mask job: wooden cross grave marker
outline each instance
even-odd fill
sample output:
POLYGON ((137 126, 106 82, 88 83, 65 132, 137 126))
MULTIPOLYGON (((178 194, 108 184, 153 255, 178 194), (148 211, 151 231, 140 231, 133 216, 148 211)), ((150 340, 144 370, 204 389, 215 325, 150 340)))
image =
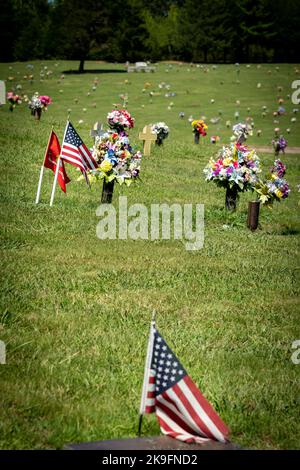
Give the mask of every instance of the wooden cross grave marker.
POLYGON ((146 156, 150 156, 151 152, 151 143, 156 141, 157 137, 157 135, 153 133, 152 132, 151 127, 150 125, 146 125, 143 129, 143 133, 139 133, 139 139, 144 141, 144 147, 143 154, 146 156))
POLYGON ((90 136, 93 137, 94 137, 94 142, 96 139, 96 137, 101 136, 105 134, 105 131, 103 129, 103 125, 100 123, 96 122, 94 125, 93 129, 90 132, 90 136))

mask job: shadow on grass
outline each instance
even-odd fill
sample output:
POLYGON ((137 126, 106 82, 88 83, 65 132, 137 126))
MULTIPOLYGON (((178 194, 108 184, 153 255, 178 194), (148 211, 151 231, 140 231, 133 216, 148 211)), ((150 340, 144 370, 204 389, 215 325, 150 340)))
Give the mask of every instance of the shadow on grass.
POLYGON ((300 232, 300 230, 297 228, 290 226, 289 226, 285 225, 287 226, 283 226, 276 228, 267 230, 266 233, 270 235, 274 235, 289 236, 298 235, 300 232))
POLYGON ((280 230, 279 230, 278 234, 281 235, 295 235, 299 234, 299 230, 296 228, 287 226, 285 227, 284 227, 280 230))
POLYGON ((126 70, 118 69, 88 69, 83 71, 75 70, 67 70, 62 72, 65 74, 70 74, 70 75, 74 74, 78 75, 79 74, 86 74, 90 73, 94 74, 113 73, 127 73, 127 71, 126 70))

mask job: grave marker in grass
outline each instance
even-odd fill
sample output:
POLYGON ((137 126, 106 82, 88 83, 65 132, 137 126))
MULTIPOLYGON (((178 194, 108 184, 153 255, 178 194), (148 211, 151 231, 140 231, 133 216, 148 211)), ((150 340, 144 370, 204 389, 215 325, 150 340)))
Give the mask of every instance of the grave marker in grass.
POLYGON ((90 130, 90 136, 94 138, 94 142, 98 136, 100 137, 105 134, 105 131, 103 129, 103 125, 101 123, 97 122, 94 125, 93 129, 90 130))
POLYGON ((6 92, 5 83, 4 81, 0 81, 0 105, 2 105, 6 103, 6 92))
POLYGON ((156 141, 157 137, 157 135, 152 133, 151 127, 150 125, 146 125, 145 127, 144 125, 143 132, 141 133, 139 133, 139 139, 143 141, 144 145, 143 152, 145 156, 150 156, 151 154, 151 143, 156 141))

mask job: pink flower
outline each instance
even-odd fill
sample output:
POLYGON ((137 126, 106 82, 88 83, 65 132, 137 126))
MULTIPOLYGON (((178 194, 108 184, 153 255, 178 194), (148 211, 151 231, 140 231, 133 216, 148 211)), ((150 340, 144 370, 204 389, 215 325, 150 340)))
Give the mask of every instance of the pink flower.
POLYGON ((43 95, 39 96, 39 98, 41 102, 44 106, 46 106, 52 103, 52 101, 50 97, 46 95, 43 95))

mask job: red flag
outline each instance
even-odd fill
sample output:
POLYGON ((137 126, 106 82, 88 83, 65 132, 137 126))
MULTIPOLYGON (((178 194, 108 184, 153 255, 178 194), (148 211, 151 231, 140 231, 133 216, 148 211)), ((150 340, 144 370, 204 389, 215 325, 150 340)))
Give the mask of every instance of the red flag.
MULTIPOLYGON (((57 136, 52 130, 50 136, 45 158, 44 167, 51 169, 55 173, 56 169, 56 165, 57 159, 60 154, 61 148, 57 136)), ((66 172, 64 165, 64 161, 60 159, 60 167, 58 175, 58 182, 62 190, 66 193, 66 184, 70 182, 70 180, 66 172)))

